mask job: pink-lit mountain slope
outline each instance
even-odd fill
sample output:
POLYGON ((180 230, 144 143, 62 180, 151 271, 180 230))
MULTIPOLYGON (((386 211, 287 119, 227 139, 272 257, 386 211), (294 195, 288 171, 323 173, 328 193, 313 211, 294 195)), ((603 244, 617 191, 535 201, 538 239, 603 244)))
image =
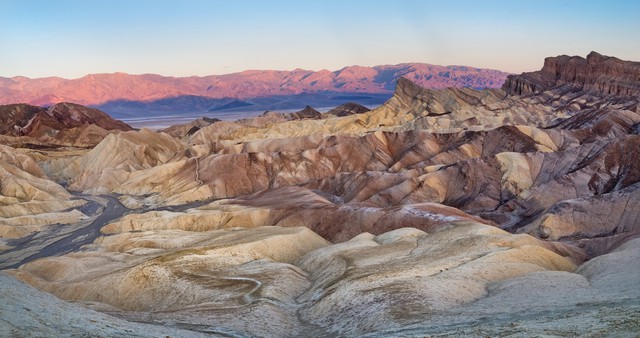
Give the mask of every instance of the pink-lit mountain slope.
POLYGON ((500 87, 508 74, 501 71, 462 66, 441 66, 418 63, 397 64, 371 67, 351 66, 335 71, 313 71, 298 69, 292 71, 252 70, 232 74, 197 77, 167 77, 153 74, 133 75, 124 73, 102 74, 92 74, 76 79, 66 79, 55 77, 32 79, 24 77, 0 78, 0 104, 25 103, 36 105, 49 105, 61 102, 73 102, 85 105, 99 105, 113 101, 152 101, 168 98, 186 96, 195 96, 207 98, 250 98, 324 92, 351 93, 392 93, 397 79, 402 76, 407 78, 424 87, 431 88, 459 87, 488 88, 500 87))

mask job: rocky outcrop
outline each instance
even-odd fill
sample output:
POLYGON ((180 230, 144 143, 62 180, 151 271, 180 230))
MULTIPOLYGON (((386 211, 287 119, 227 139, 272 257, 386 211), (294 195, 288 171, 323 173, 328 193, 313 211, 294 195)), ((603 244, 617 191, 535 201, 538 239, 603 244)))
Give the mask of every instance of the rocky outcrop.
POLYGON ((599 195, 564 200, 553 204, 543 215, 522 229, 541 238, 552 240, 574 241, 578 245, 584 247, 589 255, 593 257, 606 253, 632 238, 640 237, 640 228, 636 220, 637 216, 640 212, 640 199, 639 195, 640 185, 636 183, 629 187, 616 191, 599 195))
POLYGON ((128 131, 133 129, 121 121, 113 119, 108 115, 100 110, 71 103, 64 102, 52 106, 48 108, 46 114, 59 121, 66 127, 82 125, 95 125, 107 130, 115 130, 128 131))
POLYGON ((625 61, 612 57, 602 55, 596 52, 592 52, 585 58, 565 55, 546 58, 543 67, 540 71, 508 76, 503 86, 504 90, 516 95, 524 95, 541 92, 560 85, 568 84, 581 91, 592 91, 608 95, 629 96, 640 96, 640 62, 625 61))
POLYGON ((288 120, 294 120, 313 119, 317 119, 321 118, 321 113, 316 110, 310 106, 306 106, 301 110, 291 113, 286 116, 288 120))
POLYGON ((353 102, 349 102, 336 107, 323 114, 324 118, 331 116, 340 117, 347 116, 355 114, 367 113, 370 109, 362 105, 353 102))
POLYGON ((311 273, 312 287, 301 296, 306 306, 301 312, 303 318, 319 325, 329 327, 335 332, 347 336, 356 336, 368 332, 398 329, 420 322, 456 307, 464 308, 470 304, 487 296, 486 286, 535 272, 552 271, 573 271, 575 265, 570 260, 542 246, 540 242, 530 237, 514 237, 495 228, 470 223, 458 225, 427 234, 413 229, 402 229, 376 236, 363 234, 348 242, 317 250, 304 257, 299 266, 311 273), (450 238, 463 239, 459 242, 452 242, 450 238), (496 244, 500 249, 491 249, 496 244))
POLYGON ((21 128, 28 125, 35 116, 43 111, 43 108, 25 104, 12 104, 0 106, 0 134, 5 135, 11 135, 15 136, 20 135, 21 128))
MULTIPOLYGON (((216 150, 243 142, 266 139, 306 136, 318 133, 336 135, 360 135, 375 131, 402 131, 419 129, 434 132, 453 132, 471 129, 480 130, 506 125, 527 125, 545 127, 553 124, 564 118, 570 117, 573 112, 580 109, 570 105, 574 97, 568 96, 559 100, 550 98, 539 101, 524 101, 505 96, 502 90, 488 90, 478 91, 466 88, 461 89, 451 88, 440 90, 425 89, 406 79, 400 79, 393 97, 381 106, 368 112, 340 117, 329 116, 325 119, 300 121, 289 121, 280 117, 274 118, 266 116, 243 120, 233 123, 216 124, 201 129, 192 136, 189 141, 192 145, 211 144, 217 145, 216 150), (554 105, 565 105, 560 109, 551 107, 552 100, 554 105)), ((594 98, 583 98, 587 107, 594 98)))
POLYGON ((200 331, 236 336, 247 335, 281 336, 285 335, 344 336, 381 335, 389 336, 464 335, 498 335, 507 332, 545 335, 551 331, 565 335, 611 334, 632 335, 637 333, 639 248, 640 240, 631 240, 611 253, 592 259, 575 270, 575 261, 561 252, 568 247, 546 243, 527 235, 513 235, 492 227, 470 223, 462 223, 431 232, 405 228, 378 235, 363 234, 344 243, 328 245, 307 230, 268 227, 251 230, 242 229, 212 232, 131 232, 103 238, 84 252, 31 263, 8 273, 61 297, 137 322, 150 322, 154 325, 127 322, 68 303, 30 288, 1 273, 0 293, 5 301, 0 306, 4 324, 0 331, 9 330, 78 335, 85 332, 129 336, 132 330, 139 336, 157 336, 163 334, 196 336, 200 331), (124 311, 113 306, 129 309, 171 309, 166 311, 124 311), (50 310, 64 311, 64 319, 50 310), (194 331, 177 331, 176 326, 194 331))
POLYGON ((312 107, 308 105, 301 110, 289 113, 283 113, 272 111, 268 111, 256 117, 252 118, 241 119, 235 122, 237 123, 249 127, 267 128, 276 123, 288 121, 311 119, 320 119, 323 115, 312 107))
POLYGON ((222 120, 214 118, 201 117, 189 123, 181 125, 175 125, 160 131, 170 135, 176 138, 181 139, 192 135, 196 132, 202 128, 222 120))
POLYGON ((120 121, 116 120, 99 110, 65 102, 57 104, 48 108, 44 108, 20 104, 0 106, 0 121, 2 125, 0 129, 0 134, 12 136, 28 136, 34 138, 41 138, 47 143, 81 146, 94 146, 98 143, 111 131, 127 131, 133 128, 120 121))
POLYGON ((302 334, 305 330, 301 322, 296 319, 297 304, 295 298, 308 287, 307 273, 292 264, 310 251, 328 245, 326 241, 306 228, 260 227, 262 228, 195 232, 172 230, 152 232, 126 233, 103 238, 92 246, 94 252, 88 255, 75 254, 33 262, 30 268, 25 267, 9 272, 24 281, 63 299, 89 303, 99 310, 115 311, 121 316, 158 312, 160 321, 163 313, 173 313, 172 317, 194 329, 218 326, 217 332, 275 336, 302 334), (44 274, 52 277, 49 281, 39 278, 44 274), (242 324, 249 319, 254 325, 242 324))
POLYGON ((41 140, 54 144, 68 145, 73 147, 92 148, 101 142, 104 138, 108 136, 111 132, 94 124, 90 124, 68 129, 64 129, 57 133, 53 138, 47 137, 40 137, 41 140))

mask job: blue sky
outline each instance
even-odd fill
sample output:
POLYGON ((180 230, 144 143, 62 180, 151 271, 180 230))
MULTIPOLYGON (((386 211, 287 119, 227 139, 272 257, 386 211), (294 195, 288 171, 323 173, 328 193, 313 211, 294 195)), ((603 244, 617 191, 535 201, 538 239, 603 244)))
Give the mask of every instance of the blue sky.
POLYGON ((135 74, 152 73, 173 76, 224 74, 249 69, 338 69, 350 65, 370 65, 421 62, 444 65, 459 64, 517 72, 537 70, 541 67, 544 57, 562 54, 585 55, 592 50, 626 59, 640 61, 640 1, 537 0, 505 1, 408 1, 343 0, 303 1, 232 0, 227 1, 165 0, 54 1, 0 0, 0 76, 9 77, 19 75, 31 77, 57 76, 75 78, 91 73, 125 72, 135 74))

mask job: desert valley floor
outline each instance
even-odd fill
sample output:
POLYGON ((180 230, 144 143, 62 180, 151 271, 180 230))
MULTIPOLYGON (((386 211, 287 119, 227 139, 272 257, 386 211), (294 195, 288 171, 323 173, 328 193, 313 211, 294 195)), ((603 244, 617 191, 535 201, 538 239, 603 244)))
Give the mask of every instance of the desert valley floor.
POLYGON ((309 107, 295 113, 271 113, 232 122, 206 118, 158 131, 136 130, 96 109, 64 102, 45 108, 23 104, 0 106, 0 336, 222 337, 485 336, 600 336, 637 337, 640 327, 640 63, 592 53, 585 58, 565 56, 547 58, 541 71, 509 76, 501 89, 444 88, 427 90, 404 78, 399 79, 393 97, 373 110, 351 103, 322 114, 309 107))

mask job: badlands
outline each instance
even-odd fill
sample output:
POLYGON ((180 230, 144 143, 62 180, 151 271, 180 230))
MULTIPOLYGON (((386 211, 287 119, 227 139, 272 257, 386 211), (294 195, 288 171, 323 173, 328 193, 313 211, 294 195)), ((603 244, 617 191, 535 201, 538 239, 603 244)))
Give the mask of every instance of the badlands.
POLYGON ((172 336, 274 337, 431 336, 638 336, 640 325, 640 64, 592 52, 585 58, 574 56, 549 57, 540 71, 509 76, 501 89, 476 90, 468 88, 425 89, 405 78, 399 79, 393 97, 372 111, 352 103, 323 114, 309 107, 292 114, 269 113, 233 122, 205 118, 163 131, 135 130, 100 111, 69 103, 59 103, 47 109, 23 104, 0 106, 0 205, 0 336, 172 336))

